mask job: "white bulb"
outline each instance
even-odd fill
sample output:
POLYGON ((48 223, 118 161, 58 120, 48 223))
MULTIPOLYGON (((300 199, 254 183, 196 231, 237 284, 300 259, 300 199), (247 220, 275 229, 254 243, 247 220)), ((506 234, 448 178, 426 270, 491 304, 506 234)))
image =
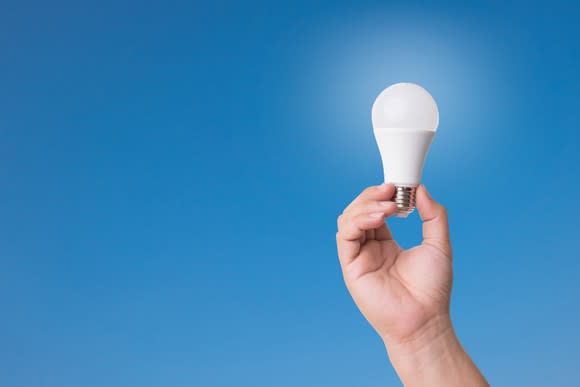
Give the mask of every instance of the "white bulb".
POLYGON ((432 96, 423 88, 413 83, 399 83, 390 86, 381 92, 374 102, 372 109, 372 120, 375 136, 382 159, 385 182, 394 184, 396 188, 394 199, 398 206, 397 215, 405 218, 414 208, 415 189, 419 185, 425 158, 439 122, 439 115, 436 103, 432 96))

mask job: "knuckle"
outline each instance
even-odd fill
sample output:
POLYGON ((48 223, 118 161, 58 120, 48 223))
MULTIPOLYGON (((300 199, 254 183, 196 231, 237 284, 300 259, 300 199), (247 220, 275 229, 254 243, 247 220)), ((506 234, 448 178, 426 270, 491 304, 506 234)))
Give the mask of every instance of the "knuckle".
POLYGON ((345 217, 344 213, 343 213, 339 215, 337 219, 337 228, 339 228, 340 229, 344 223, 344 219, 345 217))
POLYGON ((442 217, 447 218, 448 212, 446 208, 442 205, 441 204, 437 204, 437 212, 440 217, 442 217))
POLYGON ((368 187, 363 190, 360 196, 367 196, 372 193, 377 191, 377 187, 375 186, 370 186, 372 187, 368 187))

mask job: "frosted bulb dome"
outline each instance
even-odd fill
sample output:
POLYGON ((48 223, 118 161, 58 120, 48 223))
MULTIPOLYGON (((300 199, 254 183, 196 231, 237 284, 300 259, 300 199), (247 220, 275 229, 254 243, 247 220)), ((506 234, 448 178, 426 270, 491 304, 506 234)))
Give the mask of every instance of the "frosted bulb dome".
POLYGON ((413 83, 397 83, 383 90, 376 99, 372 107, 372 122, 374 128, 382 128, 413 129, 436 131, 439 121, 439 112, 435 101, 431 95, 423 88, 413 83))

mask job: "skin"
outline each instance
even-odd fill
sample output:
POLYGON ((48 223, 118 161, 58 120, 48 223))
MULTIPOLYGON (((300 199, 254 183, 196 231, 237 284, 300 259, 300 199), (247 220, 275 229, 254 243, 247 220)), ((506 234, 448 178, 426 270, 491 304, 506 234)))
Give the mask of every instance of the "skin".
POLYGON ((345 283, 358 308, 384 341, 390 360, 404 385, 414 387, 489 386, 486 380, 462 347, 455 334, 449 312, 452 283, 452 256, 447 213, 444 207, 433 200, 423 185, 417 187, 416 206, 423 222, 423 240, 420 245, 407 250, 402 250, 394 239, 384 220, 395 213, 395 203, 390 201, 394 193, 394 185, 385 184, 367 188, 350 204, 338 218, 337 247, 345 283))

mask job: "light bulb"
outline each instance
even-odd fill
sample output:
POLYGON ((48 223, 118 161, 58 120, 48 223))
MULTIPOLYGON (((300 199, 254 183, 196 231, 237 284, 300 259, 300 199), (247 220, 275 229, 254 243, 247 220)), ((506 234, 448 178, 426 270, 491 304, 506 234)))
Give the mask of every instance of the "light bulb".
POLYGON ((392 200, 396 202, 397 208, 396 216, 406 217, 414 210, 416 189, 420 182, 424 161, 439 122, 439 115, 436 103, 432 96, 423 88, 413 83, 397 83, 383 90, 376 99, 372 107, 372 120, 375 136, 382 160, 385 182, 395 184, 395 193, 392 200))

